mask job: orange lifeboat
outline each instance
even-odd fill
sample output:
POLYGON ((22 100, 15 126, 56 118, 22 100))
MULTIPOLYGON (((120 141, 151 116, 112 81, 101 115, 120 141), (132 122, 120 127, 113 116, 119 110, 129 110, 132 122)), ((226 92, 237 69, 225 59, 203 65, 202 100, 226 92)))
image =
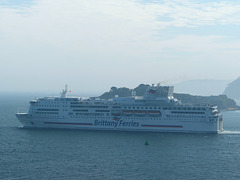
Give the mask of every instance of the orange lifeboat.
POLYGON ((134 111, 135 115, 145 115, 146 113, 146 111, 135 111, 135 113, 134 111))
POLYGON ((151 116, 160 116, 161 114, 161 112, 159 111, 148 111, 148 114, 151 116))
POLYGON ((123 114, 128 115, 132 115, 133 113, 133 111, 131 110, 125 110, 124 109, 123 114))

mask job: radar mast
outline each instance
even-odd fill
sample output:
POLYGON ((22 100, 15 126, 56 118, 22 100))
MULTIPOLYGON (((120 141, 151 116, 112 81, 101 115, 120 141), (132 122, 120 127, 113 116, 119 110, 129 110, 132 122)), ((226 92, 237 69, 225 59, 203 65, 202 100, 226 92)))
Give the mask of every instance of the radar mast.
POLYGON ((61 97, 64 98, 66 98, 67 97, 68 89, 67 85, 65 85, 65 90, 64 88, 61 94, 61 97))

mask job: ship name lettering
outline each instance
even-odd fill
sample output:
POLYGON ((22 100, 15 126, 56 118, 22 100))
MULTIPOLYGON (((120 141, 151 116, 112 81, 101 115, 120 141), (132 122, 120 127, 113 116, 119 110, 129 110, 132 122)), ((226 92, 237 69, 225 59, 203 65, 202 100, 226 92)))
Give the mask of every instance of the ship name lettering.
POLYGON ((119 123, 119 127, 120 126, 128 127, 126 126, 131 127, 138 127, 139 126, 139 122, 133 122, 135 121, 129 122, 124 122, 122 119, 119 123))
POLYGON ((117 127, 118 123, 119 122, 111 121, 97 120, 94 121, 94 126, 110 126, 117 127))
POLYGON ((94 122, 94 126, 101 126, 116 127, 137 127, 139 126, 139 122, 133 122, 135 121, 128 122, 122 121, 124 120, 116 121, 109 121, 99 120, 95 120, 94 122))

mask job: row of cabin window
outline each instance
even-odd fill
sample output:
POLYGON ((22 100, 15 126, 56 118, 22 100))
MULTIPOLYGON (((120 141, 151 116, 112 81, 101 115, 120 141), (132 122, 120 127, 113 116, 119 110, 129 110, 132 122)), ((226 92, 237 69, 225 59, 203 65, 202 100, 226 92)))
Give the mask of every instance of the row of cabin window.
POLYGON ((37 107, 59 107, 59 105, 37 105, 37 107))
POLYGON ((82 104, 84 102, 71 102, 71 104, 82 104))
POLYGON ((48 104, 56 104, 69 103, 67 102, 55 102, 47 101, 43 102, 45 101, 41 101, 37 103, 48 104))
POLYGON ((49 101, 43 102, 45 101, 41 101, 37 103, 48 104, 59 104, 59 102, 53 102, 49 101))
POLYGON ((177 118, 175 117, 180 117, 193 118, 191 117, 196 118, 206 118, 206 116, 202 115, 197 115, 187 114, 189 115, 185 114, 187 115, 181 114, 179 115, 166 115, 166 117, 172 117, 177 118))
POLYGON ((35 112, 35 114, 60 114, 57 112, 35 112))
MULTIPOLYGON (((132 116, 139 117, 159 117, 163 115, 159 114, 123 114, 122 116, 128 117, 132 116)), ((120 114, 119 116, 121 116, 120 114)))
POLYGON ((178 114, 205 114, 205 112, 195 112, 181 111, 171 111, 171 113, 178 114))
POLYGON ((73 109, 73 112, 88 112, 88 110, 84 109, 73 109))
MULTIPOLYGON (((196 122, 202 122, 207 121, 205 119, 195 118, 188 118, 184 119, 184 117, 180 117, 182 118, 178 118, 177 121, 186 121, 191 122, 196 121, 194 122, 198 121, 196 122)), ((163 120, 173 121, 174 119, 174 121, 177 119, 167 118, 163 120)))
MULTIPOLYGON (((146 118, 143 120, 161 120, 161 118, 146 118)), ((71 116, 71 118, 86 118, 83 116, 71 116)), ((112 117, 101 117, 101 119, 112 119, 112 117)), ((124 118, 124 120, 126 119, 138 119, 140 118, 135 118, 131 117, 131 118, 129 116, 128 118, 124 118)), ((90 118, 99 118, 97 117, 87 117, 90 118)))
POLYGON ((72 105, 69 107, 74 108, 108 108, 108 106, 88 106, 76 105, 72 105))
POLYGON ((197 108, 183 107, 163 107, 163 110, 204 110, 204 111, 207 109, 203 108, 197 108))
POLYGON ((161 109, 161 107, 124 107, 124 109, 161 109))
POLYGON ((59 109, 37 109, 37 111, 59 111, 59 109))
POLYGON ((80 115, 89 116, 104 116, 104 114, 102 113, 76 113, 76 115, 80 115))
POLYGON ((39 103, 44 104, 64 104, 62 103, 68 104, 68 102, 53 102, 49 101, 43 102, 45 101, 41 101, 37 103, 41 104, 39 103))
MULTIPOLYGON (((77 105, 73 105, 69 107, 74 108, 108 108, 108 106, 89 106, 77 105)), ((124 107, 124 109, 161 109, 161 107, 124 107)), ((113 108, 120 108, 120 106, 114 107, 113 105, 113 108)))

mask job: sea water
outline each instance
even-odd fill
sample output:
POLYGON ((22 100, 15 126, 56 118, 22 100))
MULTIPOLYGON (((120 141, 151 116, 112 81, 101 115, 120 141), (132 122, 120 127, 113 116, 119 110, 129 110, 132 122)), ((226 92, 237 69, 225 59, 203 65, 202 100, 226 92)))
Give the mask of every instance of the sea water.
POLYGON ((68 130, 44 129, 23 129, 15 116, 18 108, 26 106, 30 96, 16 95, 0 95, 0 179, 89 179, 192 179, 240 179, 240 111, 222 112, 224 119, 224 127, 225 131, 221 134, 192 134, 170 133, 130 132, 96 131, 68 130), (146 139, 150 145, 145 145, 146 139))

